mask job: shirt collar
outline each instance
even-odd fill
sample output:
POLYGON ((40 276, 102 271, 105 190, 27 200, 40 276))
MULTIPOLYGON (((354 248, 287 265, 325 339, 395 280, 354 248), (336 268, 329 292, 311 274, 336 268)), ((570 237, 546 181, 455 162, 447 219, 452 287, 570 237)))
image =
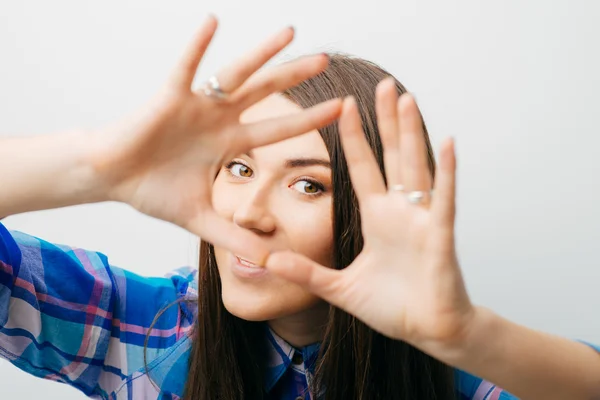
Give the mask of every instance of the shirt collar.
POLYGON ((292 357, 296 351, 300 352, 304 361, 304 365, 307 372, 307 380, 310 386, 311 379, 314 375, 316 363, 320 347, 320 343, 316 343, 300 348, 296 348, 277 335, 270 327, 267 331, 268 347, 267 345, 268 358, 267 369, 264 382, 266 391, 269 392, 284 374, 292 362, 292 357))
MULTIPOLYGON (((267 369, 264 383, 267 393, 271 390, 291 365, 293 355, 297 351, 302 354, 307 375, 307 380, 309 387, 315 371, 316 361, 319 353, 320 343, 313 344, 300 348, 296 348, 277 335, 274 331, 269 328, 266 330, 267 346, 267 369)), ((152 362, 149 369, 149 376, 163 392, 183 396, 188 369, 188 363, 191 352, 192 340, 186 335, 157 362, 152 362)))

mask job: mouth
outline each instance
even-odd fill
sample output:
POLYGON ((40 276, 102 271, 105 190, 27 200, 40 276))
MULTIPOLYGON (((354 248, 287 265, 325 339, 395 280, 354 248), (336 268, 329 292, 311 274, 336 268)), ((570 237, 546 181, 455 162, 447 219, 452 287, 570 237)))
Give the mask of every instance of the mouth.
POLYGON ((262 268, 257 264, 250 261, 242 258, 236 255, 233 256, 236 258, 240 265, 250 268, 258 268, 256 269, 262 268))
POLYGON ((243 258, 236 255, 232 254, 232 265, 231 263, 232 269, 231 270, 238 278, 247 279, 257 279, 268 275, 267 269, 249 260, 243 258))

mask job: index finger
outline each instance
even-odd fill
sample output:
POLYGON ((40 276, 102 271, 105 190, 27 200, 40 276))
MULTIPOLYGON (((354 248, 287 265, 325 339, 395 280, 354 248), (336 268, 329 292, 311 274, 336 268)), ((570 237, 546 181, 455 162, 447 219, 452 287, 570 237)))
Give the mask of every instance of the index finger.
POLYGON ((244 132, 241 136, 238 131, 234 133, 236 137, 242 139, 235 142, 241 145, 237 152, 242 152, 257 147, 263 146, 293 137, 327 125, 331 123, 340 115, 341 107, 341 101, 338 99, 333 99, 288 116, 273 118, 263 121, 244 125, 244 132))

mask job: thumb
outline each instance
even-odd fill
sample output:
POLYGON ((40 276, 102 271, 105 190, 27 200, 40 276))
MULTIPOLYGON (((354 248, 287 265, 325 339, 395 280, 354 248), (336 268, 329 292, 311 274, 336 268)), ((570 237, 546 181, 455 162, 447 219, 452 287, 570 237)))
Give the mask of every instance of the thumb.
POLYGON ((339 302, 341 298, 343 283, 343 273, 337 270, 325 267, 300 254, 289 251, 284 251, 271 254, 268 259, 265 266, 268 270, 278 276, 301 286, 330 303, 338 307, 342 306, 339 302))

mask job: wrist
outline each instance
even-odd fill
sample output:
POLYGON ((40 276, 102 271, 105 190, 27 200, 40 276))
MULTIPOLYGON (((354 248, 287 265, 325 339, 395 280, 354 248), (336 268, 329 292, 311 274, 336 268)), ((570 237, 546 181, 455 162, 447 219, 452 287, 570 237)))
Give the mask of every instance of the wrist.
POLYGON ((135 179, 131 179, 131 171, 137 167, 136 162, 131 156, 124 155, 123 148, 132 144, 123 139, 127 134, 117 127, 114 126, 109 129, 93 132, 89 134, 89 141, 93 144, 88 144, 88 150, 85 154, 85 164, 89 167, 91 180, 95 188, 91 193, 100 201, 111 201, 128 203, 136 183, 135 179))
POLYGON ((71 147, 71 152, 72 167, 69 172, 66 181, 70 187, 65 188, 70 195, 71 199, 67 203, 80 204, 95 203, 109 200, 108 192, 110 186, 108 181, 96 161, 103 149, 100 132, 77 131, 67 134, 65 138, 65 145, 71 147))
POLYGON ((472 318, 462 334, 450 343, 445 343, 440 346, 440 354, 437 358, 448 364, 461 369, 471 370, 474 365, 487 362, 494 358, 494 352, 503 350, 498 348, 498 344, 502 342, 501 338, 505 327, 505 320, 490 310, 486 308, 478 306, 474 306, 472 318))

